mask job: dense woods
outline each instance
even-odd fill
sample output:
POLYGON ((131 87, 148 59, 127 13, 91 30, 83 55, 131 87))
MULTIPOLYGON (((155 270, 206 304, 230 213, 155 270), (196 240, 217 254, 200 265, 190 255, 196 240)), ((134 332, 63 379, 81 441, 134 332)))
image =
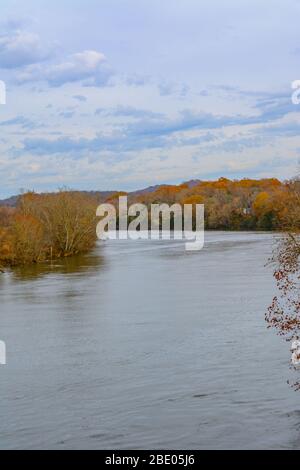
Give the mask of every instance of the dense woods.
MULTIPOLYGON (((19 197, 16 207, 0 207, 0 266, 35 263, 61 257, 65 257, 90 250, 96 241, 96 208, 99 203, 106 202, 117 205, 119 196, 127 194, 123 192, 109 193, 86 193, 64 190, 55 193, 39 194, 28 192, 19 197)), ((234 181, 224 178, 214 181, 193 181, 179 185, 164 185, 146 190, 128 194, 128 199, 128 203, 142 203, 149 206, 153 203, 205 204, 205 228, 213 230, 270 230, 297 231, 300 225, 299 200, 300 196, 299 181, 295 180, 282 183, 276 179, 263 179, 259 180, 245 179, 234 181)))
POLYGON ((205 204, 205 230, 278 230, 287 225, 287 218, 293 204, 291 198, 293 182, 282 183, 276 179, 263 179, 259 180, 245 179, 238 181, 234 181, 224 178, 215 181, 205 181, 192 184, 188 182, 178 186, 162 186, 155 191, 128 198, 134 202, 139 202, 147 204, 165 202, 169 204, 177 203, 184 204, 205 204))

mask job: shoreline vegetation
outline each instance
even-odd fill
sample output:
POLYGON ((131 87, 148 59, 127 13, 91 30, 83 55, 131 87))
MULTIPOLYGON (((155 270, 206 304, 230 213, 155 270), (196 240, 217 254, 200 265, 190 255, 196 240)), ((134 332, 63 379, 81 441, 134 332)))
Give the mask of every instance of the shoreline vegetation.
POLYGON ((95 214, 97 205, 96 201, 78 192, 62 190, 57 193, 52 193, 40 195, 32 192, 25 193, 18 198, 17 208, 0 207, 0 268, 10 267, 44 262, 67 257, 86 252, 93 248, 96 238, 95 228, 96 220, 95 214))
POLYGON ((299 210, 299 187, 300 183, 298 179, 282 182, 274 178, 256 180, 252 179, 232 180, 221 178, 216 181, 193 181, 177 185, 164 185, 133 193, 118 192, 106 194, 94 192, 90 193, 63 189, 55 193, 38 194, 34 192, 28 192, 18 196, 15 207, 0 205, 0 272, 9 267, 38 263, 71 256, 90 251, 96 243, 96 209, 98 205, 105 202, 118 206, 119 196, 127 195, 129 204, 142 203, 149 206, 153 203, 205 204, 205 226, 206 230, 261 231, 288 231, 295 227, 295 211, 299 210))

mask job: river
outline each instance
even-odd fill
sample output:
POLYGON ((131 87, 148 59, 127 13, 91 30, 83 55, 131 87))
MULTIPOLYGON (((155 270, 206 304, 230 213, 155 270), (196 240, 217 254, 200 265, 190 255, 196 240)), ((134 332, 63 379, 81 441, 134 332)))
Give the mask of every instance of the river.
POLYGON ((101 243, 93 253, 56 263, 20 269, 0 275, 0 339, 5 341, 7 349, 7 366, 0 366, 0 449, 287 449, 300 447, 300 394, 291 389, 286 382, 289 377, 289 345, 267 327, 263 316, 276 291, 271 268, 264 265, 271 253, 273 238, 272 234, 220 232, 206 232, 205 248, 198 252, 185 252, 183 243, 176 241, 109 241, 101 243))

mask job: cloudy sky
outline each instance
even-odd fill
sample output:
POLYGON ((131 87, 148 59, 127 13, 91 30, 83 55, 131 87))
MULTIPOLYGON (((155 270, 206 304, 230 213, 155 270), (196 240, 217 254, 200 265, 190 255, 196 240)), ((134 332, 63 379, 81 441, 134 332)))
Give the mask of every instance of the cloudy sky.
POLYGON ((65 185, 72 188, 101 190, 114 189, 131 190, 158 183, 176 183, 193 178, 210 179, 225 176, 230 178, 275 176, 283 179, 296 174, 300 152, 300 107, 291 103, 291 82, 300 78, 300 0, 50 0, 0 0, 0 80, 5 81, 7 88, 7 105, 0 105, 0 197, 14 195, 22 188, 40 191, 56 189, 65 185))

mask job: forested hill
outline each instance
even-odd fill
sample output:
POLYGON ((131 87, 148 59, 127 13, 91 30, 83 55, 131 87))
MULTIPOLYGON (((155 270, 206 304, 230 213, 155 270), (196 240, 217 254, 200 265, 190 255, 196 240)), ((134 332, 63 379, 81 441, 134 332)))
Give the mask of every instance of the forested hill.
MULTIPOLYGON (((120 191, 70 191, 91 199, 95 205, 100 203, 107 202, 117 205, 120 195, 128 195, 129 203, 142 203, 148 206, 153 203, 205 204, 205 220, 207 229, 258 230, 275 230, 284 228, 294 205, 299 205, 299 197, 295 198, 295 194, 300 192, 300 180, 294 180, 282 182, 274 178, 266 178, 258 180, 246 178, 239 180, 231 180, 222 177, 215 181, 207 181, 193 180, 177 185, 159 185, 128 193, 120 191)), ((18 195, 0 203, 1 206, 17 207, 18 195)))
MULTIPOLYGON (((79 191, 80 193, 97 198, 99 201, 103 201, 117 193, 117 190, 112 190, 108 191, 79 191)), ((162 185, 158 185, 147 187, 143 189, 134 191, 127 193, 133 196, 138 196, 143 194, 152 193, 161 188, 161 187, 165 187, 169 186, 164 184, 162 185)), ((0 206, 16 207, 18 202, 19 196, 12 196, 12 197, 5 199, 0 200, 0 206)), ((200 180, 192 180, 185 183, 190 187, 192 187, 200 183, 200 180)))

